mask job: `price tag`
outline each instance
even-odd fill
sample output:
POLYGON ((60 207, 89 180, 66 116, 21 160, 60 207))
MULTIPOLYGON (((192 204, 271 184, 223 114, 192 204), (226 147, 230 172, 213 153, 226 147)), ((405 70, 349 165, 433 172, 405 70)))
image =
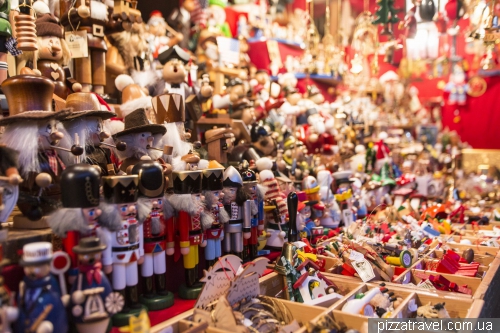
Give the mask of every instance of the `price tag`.
POLYGON ((417 285, 417 287, 427 289, 436 290, 435 286, 433 284, 430 280, 426 280, 421 282, 417 285))
POLYGON ((356 262, 363 261, 364 259, 364 255, 359 252, 355 251, 356 250, 351 250, 349 255, 349 259, 356 262))
POLYGON ((71 54, 71 58, 83 58, 88 57, 88 50, 87 31, 71 31, 65 33, 65 39, 68 45, 71 54))
POLYGON ((353 268, 354 268, 359 276, 363 281, 363 282, 367 282, 370 281, 375 278, 375 275, 372 268, 370 263, 365 259, 363 258, 364 259, 360 261, 356 261, 352 263, 353 268))

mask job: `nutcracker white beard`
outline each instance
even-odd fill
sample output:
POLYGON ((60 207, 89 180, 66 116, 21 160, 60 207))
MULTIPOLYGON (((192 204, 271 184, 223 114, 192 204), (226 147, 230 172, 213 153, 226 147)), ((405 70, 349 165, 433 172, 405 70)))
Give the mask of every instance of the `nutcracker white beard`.
MULTIPOLYGON (((75 134, 78 134, 79 138, 80 145, 84 148, 83 153, 80 157, 80 161, 85 161, 86 157, 86 152, 85 147, 93 145, 92 138, 90 134, 90 129, 87 122, 83 119, 77 119, 70 122, 64 122, 64 128, 60 130, 64 135, 59 144, 60 147, 70 149, 74 143, 75 134)), ((75 164, 75 156, 70 153, 65 151, 58 152, 65 165, 70 165, 75 164)))
POLYGON ((39 142, 38 127, 36 123, 28 122, 28 124, 14 124, 5 126, 5 131, 1 138, 1 143, 5 144, 8 147, 18 151, 19 152, 18 161, 20 168, 20 173, 22 177, 26 177, 29 172, 34 172, 39 173, 41 170, 38 158, 39 142))
POLYGON ((107 6, 103 3, 100 1, 91 0, 90 5, 91 10, 90 11, 92 20, 93 19, 94 19, 107 22, 108 21, 108 17, 107 6))
MULTIPOLYGON (((173 194, 168 196, 166 200, 176 212, 183 211, 187 212, 191 215, 200 212, 204 207, 204 203, 200 200, 194 200, 191 194, 173 194)), ((169 213, 165 213, 165 217, 168 218, 169 213)))
MULTIPOLYGON (((183 123, 164 123, 167 130, 166 134, 162 136, 158 135, 155 135, 154 146, 156 148, 162 149, 165 145, 173 147, 173 152, 170 158, 180 157, 188 154, 192 147, 191 143, 187 142, 182 139, 181 134, 185 131, 183 123)), ((152 151, 149 156, 153 157, 158 158, 156 155, 161 152, 156 152, 152 151)), ((162 156, 167 162, 171 162, 171 159, 166 156, 162 156)))
POLYGON ((87 221, 84 216, 81 208, 62 208, 57 210, 48 217, 48 223, 52 230, 52 232, 60 237, 65 237, 67 232, 72 230, 80 232, 84 235, 90 231, 89 225, 87 221))

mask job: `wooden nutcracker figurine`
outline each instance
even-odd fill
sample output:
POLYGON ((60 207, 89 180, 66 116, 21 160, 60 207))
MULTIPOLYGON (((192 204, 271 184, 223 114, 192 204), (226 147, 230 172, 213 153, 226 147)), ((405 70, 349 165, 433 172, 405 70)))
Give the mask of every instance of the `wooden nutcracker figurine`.
POLYGON ((190 171, 173 171, 172 175, 173 187, 173 194, 168 196, 165 208, 165 215, 171 224, 175 214, 175 226, 178 237, 178 242, 180 249, 180 253, 175 253, 175 259, 178 259, 182 253, 185 272, 185 284, 181 285, 179 292, 180 297, 187 299, 196 299, 200 291, 202 286, 199 282, 199 274, 198 270, 199 256, 199 246, 203 246, 207 245, 203 241, 202 218, 209 218, 204 212, 204 207, 202 195, 202 171, 198 170, 190 171))
POLYGON ((14 332, 59 332, 64 333, 68 331, 68 323, 65 308, 61 300, 61 296, 51 285, 50 265, 53 257, 52 248, 52 244, 48 242, 35 242, 23 246, 23 254, 20 264, 24 269, 25 276, 19 286, 19 292, 17 297, 17 301, 19 312, 19 316, 14 325, 14 332))
POLYGON ((123 299, 121 295, 112 291, 111 285, 107 277, 102 270, 102 253, 107 247, 96 237, 85 237, 80 240, 78 244, 72 249, 78 256, 78 267, 77 278, 71 289, 70 312, 70 317, 75 324, 76 328, 79 333, 103 333, 107 332, 109 326, 110 316, 115 314, 122 310, 123 303, 123 299))
POLYGON ((125 305, 122 311, 113 316, 113 326, 121 327, 127 325, 131 316, 137 316, 145 307, 139 303, 138 286, 138 265, 144 261, 143 226, 136 218, 136 204, 138 196, 138 189, 139 179, 137 175, 126 175, 122 176, 112 176, 102 177, 103 195, 107 205, 103 210, 101 221, 110 218, 115 218, 118 214, 121 218, 121 228, 116 232, 103 227, 100 234, 102 238, 108 246, 103 253, 102 263, 106 274, 112 273, 112 282, 113 290, 121 294, 125 299, 125 305))
POLYGON ((40 220, 58 207, 60 198, 59 178, 65 167, 56 150, 63 135, 58 129, 57 125, 59 120, 64 118, 71 112, 66 110, 56 112, 52 112, 52 97, 54 90, 54 84, 47 78, 29 75, 18 75, 5 80, 2 85, 2 89, 8 101, 10 116, 0 119, 0 126, 5 126, 5 131, 0 139, 0 143, 19 152, 19 173, 24 180, 19 187, 20 197, 18 201, 18 206, 23 215, 16 218, 14 223, 19 227, 28 227, 36 225, 22 217, 24 216, 32 221, 40 221, 40 227, 47 227, 46 223, 40 220))
POLYGON ((339 171, 332 174, 335 181, 335 197, 340 207, 341 213, 341 219, 345 227, 349 227, 354 221, 353 202, 351 184, 353 181, 349 180, 353 173, 350 171, 339 171))
POLYGON ((166 286, 166 252, 171 256, 174 252, 174 232, 172 223, 168 226, 163 214, 163 204, 166 185, 165 178, 162 167, 158 162, 150 161, 141 161, 133 167, 132 173, 139 176, 138 220, 143 224, 144 240, 144 261, 141 267, 141 274, 143 281, 143 294, 140 299, 141 303, 147 306, 149 311, 154 311, 164 309, 173 305, 173 294, 167 291, 166 286))
POLYGON ((248 239, 244 238, 244 255, 248 255, 242 259, 254 260, 257 256, 258 248, 258 236, 264 229, 264 201, 265 189, 261 186, 258 185, 257 180, 256 173, 248 167, 248 164, 245 160, 241 171, 241 175, 243 182, 243 188, 247 193, 248 196, 251 200, 251 237, 248 239))
POLYGON ((223 191, 224 195, 223 199, 224 207, 229 216, 229 220, 225 227, 225 236, 223 246, 224 254, 234 254, 242 258, 244 248, 243 243, 243 239, 251 239, 251 201, 247 195, 247 193, 243 188, 243 181, 241 175, 233 166, 229 166, 224 172, 223 181, 224 186, 223 191))
POLYGON ((203 170, 203 179, 202 183, 203 189, 203 194, 205 198, 205 210, 212 215, 213 219, 212 223, 203 224, 204 232, 204 236, 207 242, 205 249, 206 268, 213 266, 222 254, 221 244, 224 237, 224 226, 229 220, 229 216, 221 202, 223 186, 223 179, 224 167, 216 161, 210 161, 208 166, 209 167, 203 170))

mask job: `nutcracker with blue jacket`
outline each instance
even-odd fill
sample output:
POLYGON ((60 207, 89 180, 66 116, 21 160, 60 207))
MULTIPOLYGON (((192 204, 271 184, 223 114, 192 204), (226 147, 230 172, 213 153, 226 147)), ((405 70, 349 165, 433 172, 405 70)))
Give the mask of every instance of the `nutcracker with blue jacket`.
POLYGON ((224 238, 224 226, 229 220, 229 216, 225 209, 221 201, 222 197, 224 167, 216 161, 210 161, 208 167, 203 170, 203 179, 202 183, 203 189, 203 194, 205 198, 205 209, 213 218, 212 223, 203 223, 204 235, 207 242, 205 249, 206 268, 213 266, 222 254, 222 241, 224 238))
POLYGON ((224 195, 223 200, 224 208, 229 215, 229 220, 225 227, 225 236, 223 246, 224 254, 234 254, 243 259, 243 239, 251 239, 251 201, 247 193, 243 188, 243 181, 239 172, 233 166, 229 166, 224 172, 223 179, 223 191, 224 195))
POLYGON ((265 189, 257 183, 257 178, 255 172, 249 168, 244 164, 241 172, 241 176, 243 180, 243 189, 247 191, 247 195, 251 201, 251 237, 248 239, 244 238, 244 255, 247 255, 243 259, 253 260, 257 257, 258 247, 258 236, 264 229, 264 199, 265 189))
POLYGON ((68 331, 68 322, 66 314, 66 310, 61 300, 61 296, 57 289, 52 287, 52 278, 50 274, 50 265, 53 257, 52 244, 48 242, 36 242, 28 244, 23 247, 23 254, 20 264, 24 270, 25 276, 20 283, 17 298, 19 316, 13 327, 15 332, 59 332, 64 333, 68 331))
POLYGON ((203 285, 199 282, 199 273, 198 269, 199 259, 199 247, 207 245, 204 241, 202 225, 202 218, 209 218, 204 212, 204 206, 202 194, 202 170, 186 170, 184 171, 173 171, 172 175, 173 189, 173 194, 167 196, 167 200, 164 207, 164 214, 167 219, 167 223, 171 223, 175 220, 176 240, 180 248, 180 252, 176 252, 174 259, 178 260, 181 254, 183 257, 183 264, 185 271, 185 284, 181 285, 179 292, 180 297, 187 299, 196 299, 203 285))
POLYGON ((335 181, 335 197, 340 207, 341 213, 341 218, 343 223, 345 227, 349 227, 355 220, 353 208, 353 202, 351 185, 352 181, 350 178, 352 175, 352 171, 339 171, 332 174, 335 181))
POLYGON ((123 299, 121 295, 112 291, 111 285, 107 277, 102 270, 102 253, 107 247, 96 237, 86 237, 81 239, 78 244, 72 249, 78 256, 78 269, 76 281, 72 286, 71 292, 70 309, 70 317, 75 324, 76 328, 79 333, 103 333, 107 331, 109 324, 110 316, 115 314, 122 310, 123 303, 123 299))
POLYGON ((113 316, 113 326, 121 327, 127 325, 131 316, 137 316, 144 308, 139 302, 138 287, 139 279, 138 265, 142 263, 144 259, 143 225, 136 218, 137 212, 136 205, 138 194, 139 177, 135 175, 126 175, 122 176, 112 176, 102 177, 103 196, 107 204, 100 219, 104 220, 120 216, 121 222, 121 227, 115 231, 103 227, 101 233, 102 239, 108 246, 103 253, 102 263, 106 274, 112 273, 112 280, 113 290, 121 294, 125 299, 125 305, 122 311, 113 316))
POLYGON ((144 261, 141 267, 141 275, 143 279, 143 294, 140 301, 152 311, 166 308, 173 305, 173 294, 167 291, 166 286, 166 254, 172 255, 174 252, 174 236, 173 223, 168 225, 163 213, 163 205, 166 183, 162 167, 158 162, 150 161, 141 161, 133 167, 132 173, 139 176, 139 198, 137 203, 138 215, 138 219, 143 226, 144 240, 144 261))

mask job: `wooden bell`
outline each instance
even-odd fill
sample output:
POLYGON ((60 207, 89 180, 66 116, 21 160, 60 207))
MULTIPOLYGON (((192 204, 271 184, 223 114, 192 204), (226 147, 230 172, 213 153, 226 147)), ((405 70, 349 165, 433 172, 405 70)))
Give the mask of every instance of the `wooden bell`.
POLYGON ((34 51, 38 50, 37 43, 37 37, 36 32, 35 19, 32 15, 19 13, 21 14, 15 16, 16 35, 18 43, 18 49, 22 51, 34 51))

